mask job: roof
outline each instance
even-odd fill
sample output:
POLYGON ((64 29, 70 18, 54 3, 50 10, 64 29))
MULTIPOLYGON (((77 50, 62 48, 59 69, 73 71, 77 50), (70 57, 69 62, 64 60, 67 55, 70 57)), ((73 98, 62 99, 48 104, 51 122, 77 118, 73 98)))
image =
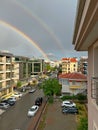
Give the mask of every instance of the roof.
POLYGON ((77 62, 77 58, 62 58, 62 61, 68 61, 73 62, 77 62))
POLYGON ((85 76, 85 75, 78 72, 74 72, 72 73, 68 73, 59 75, 59 78, 63 78, 73 80, 77 79, 75 80, 87 80, 87 76, 85 76))

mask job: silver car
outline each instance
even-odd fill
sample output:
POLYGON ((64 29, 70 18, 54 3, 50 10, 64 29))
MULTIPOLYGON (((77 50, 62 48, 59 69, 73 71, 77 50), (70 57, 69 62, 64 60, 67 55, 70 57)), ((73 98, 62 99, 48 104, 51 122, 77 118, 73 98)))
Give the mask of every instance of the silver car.
POLYGON ((39 106, 35 105, 33 105, 28 111, 28 116, 31 117, 35 115, 39 108, 39 106))
POLYGON ((10 105, 6 103, 2 102, 1 104, 0 102, 0 108, 3 109, 7 109, 10 105))

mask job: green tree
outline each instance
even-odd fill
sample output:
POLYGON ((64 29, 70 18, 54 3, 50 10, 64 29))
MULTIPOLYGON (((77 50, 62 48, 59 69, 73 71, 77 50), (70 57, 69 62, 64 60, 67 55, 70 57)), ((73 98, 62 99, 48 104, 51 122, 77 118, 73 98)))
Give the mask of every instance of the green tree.
POLYGON ((41 88, 42 88, 45 95, 46 96, 51 97, 52 96, 59 95, 61 91, 61 85, 60 87, 59 83, 57 79, 49 79, 47 80, 46 80, 42 83, 41 88))
POLYGON ((23 82, 19 81, 17 83, 17 87, 21 87, 22 83, 23 82))

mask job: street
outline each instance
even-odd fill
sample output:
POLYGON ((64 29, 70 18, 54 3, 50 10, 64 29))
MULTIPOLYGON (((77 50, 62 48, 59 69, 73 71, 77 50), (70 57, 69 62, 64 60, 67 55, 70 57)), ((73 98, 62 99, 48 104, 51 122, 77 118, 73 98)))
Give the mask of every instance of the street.
POLYGON ((17 101, 15 105, 9 108, 8 109, 7 111, 0 116, 0 130, 15 130, 13 129, 27 130, 27 128, 28 128, 31 121, 32 119, 33 121, 33 116, 32 118, 28 118, 27 116, 27 112, 29 108, 33 105, 36 98, 40 96, 43 96, 43 92, 42 91, 38 89, 39 90, 37 90, 33 93, 29 94, 29 93, 25 95, 20 99, 17 101))

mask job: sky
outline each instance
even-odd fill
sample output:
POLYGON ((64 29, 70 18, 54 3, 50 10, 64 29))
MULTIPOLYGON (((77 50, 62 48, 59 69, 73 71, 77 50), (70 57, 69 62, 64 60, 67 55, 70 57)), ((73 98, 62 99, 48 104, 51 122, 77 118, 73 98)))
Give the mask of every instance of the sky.
POLYGON ((72 45, 73 37, 75 23, 77 4, 77 0, 0 0, 0 51, 7 51, 15 55, 31 57, 49 59, 60 59, 63 57, 79 57, 87 55, 86 52, 77 52, 74 50, 74 46, 72 45))

